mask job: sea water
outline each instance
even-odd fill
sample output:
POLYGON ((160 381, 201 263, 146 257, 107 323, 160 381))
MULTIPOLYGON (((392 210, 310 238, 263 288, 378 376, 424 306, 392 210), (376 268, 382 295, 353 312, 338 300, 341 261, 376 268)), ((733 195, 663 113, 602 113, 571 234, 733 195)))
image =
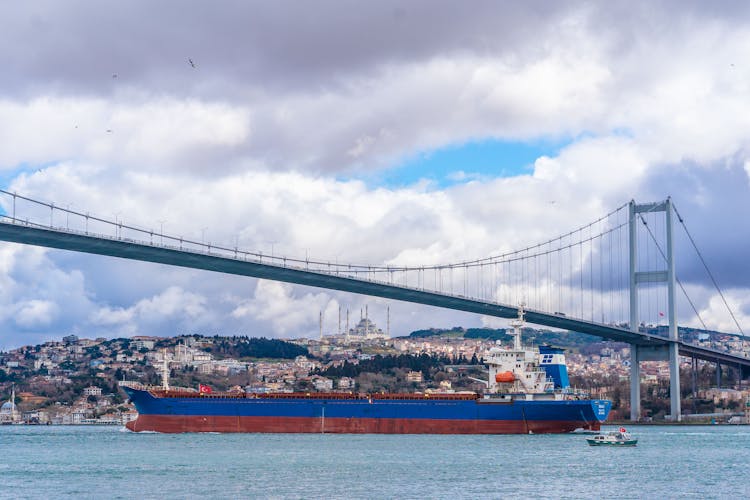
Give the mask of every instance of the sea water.
POLYGON ((118 427, 68 426, 1 426, 0 437, 0 498, 481 498, 750 498, 750 426, 635 426, 629 429, 639 440, 637 448, 589 447, 583 435, 414 435, 182 434, 132 433, 118 427))

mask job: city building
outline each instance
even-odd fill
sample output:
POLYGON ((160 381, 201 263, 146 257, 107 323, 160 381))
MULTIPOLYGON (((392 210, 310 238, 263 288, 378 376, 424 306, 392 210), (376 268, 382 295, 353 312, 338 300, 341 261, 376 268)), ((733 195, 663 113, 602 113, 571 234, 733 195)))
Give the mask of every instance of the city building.
POLYGON ((102 395, 102 389, 98 387, 94 386, 91 386, 84 388, 83 391, 84 396, 97 396, 97 397, 102 395))

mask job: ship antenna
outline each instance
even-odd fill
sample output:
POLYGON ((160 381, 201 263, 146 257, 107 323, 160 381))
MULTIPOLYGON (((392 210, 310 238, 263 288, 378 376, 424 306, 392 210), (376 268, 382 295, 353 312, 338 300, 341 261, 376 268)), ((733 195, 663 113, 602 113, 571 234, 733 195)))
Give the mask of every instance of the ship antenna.
POLYGON ((163 355, 162 378, 162 384, 165 391, 169 391, 169 370, 167 358, 167 351, 165 347, 163 350, 163 355))

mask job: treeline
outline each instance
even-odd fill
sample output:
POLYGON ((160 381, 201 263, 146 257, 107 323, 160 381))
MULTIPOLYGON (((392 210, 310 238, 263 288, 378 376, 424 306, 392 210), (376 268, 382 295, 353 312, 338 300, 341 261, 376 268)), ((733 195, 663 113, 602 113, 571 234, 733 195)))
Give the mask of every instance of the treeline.
POLYGON ((464 334, 464 338, 508 341, 511 337, 507 335, 505 329, 477 328, 468 328, 464 334))
POLYGON ((388 373, 395 369, 406 369, 422 372, 425 380, 429 380, 434 372, 441 370, 445 365, 458 364, 479 364, 480 360, 473 356, 470 361, 463 356, 456 360, 443 356, 423 354, 416 356, 403 354, 401 355, 377 355, 370 359, 360 360, 357 364, 346 361, 340 365, 316 370, 315 373, 322 376, 335 378, 342 377, 355 378, 363 373, 388 373))
POLYGON ((292 359, 300 355, 305 356, 309 354, 307 349, 292 343, 277 339, 239 337, 214 337, 213 344, 205 348, 207 352, 220 357, 243 358, 271 358, 292 359))
MULTIPOLYGON (((524 328, 522 333, 523 343, 532 343, 537 345, 548 344, 560 347, 578 349, 592 343, 601 342, 600 338, 572 331, 558 331, 541 330, 530 328, 524 328)), ((432 328, 414 331, 407 337, 411 338, 448 337, 461 337, 469 339, 479 339, 496 341, 509 342, 511 338, 506 329, 453 327, 449 329, 432 328)))
POLYGON ((21 377, 17 374, 12 371, 9 373, 2 369, 0 369, 0 383, 9 382, 14 382, 19 381, 21 377))
POLYGON ((439 336, 444 337, 459 337, 475 339, 505 340, 509 339, 505 329, 479 328, 473 328, 453 327, 449 329, 434 328, 412 331, 408 337, 413 338, 426 338, 439 336))
POLYGON ((418 330, 412 332, 407 336, 410 338, 427 338, 435 336, 464 336, 466 330, 462 327, 454 327, 449 329, 434 328, 418 330))

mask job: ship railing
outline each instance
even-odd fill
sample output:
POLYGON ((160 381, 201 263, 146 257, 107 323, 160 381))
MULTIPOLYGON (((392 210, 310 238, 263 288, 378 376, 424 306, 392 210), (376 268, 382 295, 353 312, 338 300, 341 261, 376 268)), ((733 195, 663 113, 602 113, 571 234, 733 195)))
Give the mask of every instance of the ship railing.
POLYGON ((438 392, 430 393, 353 393, 327 392, 317 392, 301 393, 270 393, 253 395, 247 394, 248 398, 254 397, 260 399, 329 399, 352 400, 360 399, 373 400, 419 400, 430 399, 453 400, 476 400, 479 396, 475 393, 442 393, 438 392))
POLYGON ((120 386, 141 390, 146 390, 155 396, 164 397, 175 397, 209 399, 264 399, 287 400, 294 399, 317 400, 363 400, 367 401, 380 400, 427 400, 431 399, 442 400, 463 400, 467 401, 479 399, 480 395, 472 392, 456 393, 370 393, 332 392, 255 393, 240 391, 201 393, 194 389, 177 387, 172 387, 168 390, 161 386, 150 386, 135 382, 119 382, 120 386))
POLYGON ((131 388, 137 390, 148 390, 153 386, 146 385, 136 381, 128 381, 122 380, 124 381, 119 381, 118 384, 121 387, 126 387, 131 388))
MULTIPOLYGON (((153 385, 145 384, 135 381, 119 381, 118 384, 121 387, 126 387, 131 388, 136 390, 140 390, 152 392, 157 391, 166 391, 162 385, 153 385)), ((182 392, 189 393, 193 393, 197 394, 198 392, 196 389, 192 388, 172 386, 167 391, 170 393, 178 393, 182 392)))
POLYGON ((429 393, 379 393, 370 395, 371 399, 384 400, 418 400, 429 399, 452 400, 475 400, 480 397, 477 393, 450 393, 433 392, 429 393))

